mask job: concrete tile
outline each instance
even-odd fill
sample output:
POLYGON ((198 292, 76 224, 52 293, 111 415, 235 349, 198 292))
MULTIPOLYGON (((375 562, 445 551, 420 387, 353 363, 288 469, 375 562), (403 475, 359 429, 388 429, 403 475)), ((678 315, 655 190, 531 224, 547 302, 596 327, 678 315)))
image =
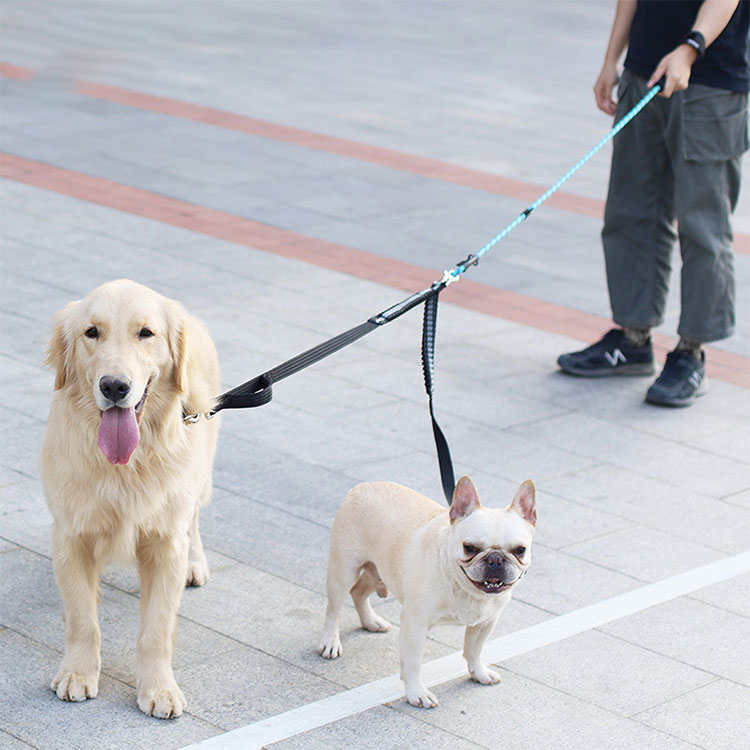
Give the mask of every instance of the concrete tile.
POLYGON ((694 599, 745 617, 750 617, 750 574, 747 573, 728 580, 700 589, 689 596, 694 599))
POLYGON ((514 672, 622 716, 631 717, 648 708, 659 705, 692 690, 714 682, 716 678, 711 674, 596 631, 591 631, 509 660, 502 665, 503 669, 514 672))
MULTIPOLYGON (((222 427, 214 476, 217 499, 221 490, 276 508, 283 514, 290 514, 317 524, 329 525, 344 496, 355 482, 342 474, 329 468, 311 463, 293 455, 284 454, 260 443, 238 439, 222 427)), ((254 505, 234 500, 239 519, 247 516, 250 525, 249 509, 254 505)), ((214 514, 213 505, 202 512, 209 515, 214 514)), ((229 526, 237 523, 228 518, 229 526)))
POLYGON ((201 514, 201 534, 205 546, 262 571, 284 575, 292 574, 296 583, 315 591, 323 591, 328 551, 328 527, 304 519, 274 507, 233 494, 226 494, 219 497, 201 514), (288 573, 285 568, 291 566, 288 573))
POLYGON ((217 733, 215 727, 187 713, 176 721, 159 721, 144 716, 137 708, 134 689, 104 675, 101 679, 97 698, 81 703, 61 702, 49 688, 50 677, 58 667, 59 654, 10 630, 1 629, 0 665, 8 689, 0 707, 0 729, 31 746, 63 750, 71 745, 84 750, 96 750, 103 747, 119 750, 129 748, 179 748, 217 733))
POLYGON ((648 726, 682 739, 713 750, 733 750, 745 745, 750 728, 750 718, 746 709, 750 698, 750 688, 725 680, 718 680, 710 684, 689 692, 670 701, 645 711, 637 716, 637 720, 648 726))
POLYGON ((10 472, 17 477, 13 482, 4 487, 2 492, 3 498, 0 504, 0 516, 2 523, 0 534, 6 539, 47 557, 51 556, 52 534, 52 517, 45 503, 40 482, 21 473, 11 466, 10 472))
POLYGON ((309 701, 319 700, 339 691, 339 686, 317 677, 282 660, 273 658, 251 647, 239 647, 234 650, 200 664, 175 670, 175 677, 186 694, 191 696, 189 707, 191 715, 206 720, 226 731, 290 709, 309 701))
POLYGON ((742 506, 744 508, 750 509, 750 488, 727 496, 723 499, 728 503, 742 506))
POLYGON ((589 561, 613 570, 623 570, 643 581, 654 582, 682 572, 696 568, 725 557, 724 553, 708 549, 703 545, 686 541, 637 524, 623 530, 618 530, 583 542, 570 545, 563 548, 566 553, 589 561))
POLYGON ((681 661, 719 677, 723 677, 747 685, 750 680, 750 654, 736 646, 750 635, 750 620, 730 612, 687 598, 680 598, 602 627, 603 631, 634 644, 681 661))
POLYGON ((689 489, 675 488, 663 481, 646 477, 623 468, 603 464, 595 468, 558 477, 540 483, 540 489, 615 515, 621 516, 634 522, 711 548, 728 554, 741 552, 747 548, 750 537, 750 517, 745 509, 689 489))
MULTIPOLYGON (((558 550, 563 549, 567 552, 577 549, 578 545, 585 543, 595 543, 601 538, 607 538, 611 534, 631 528, 633 523, 621 517, 591 508, 577 502, 572 502, 537 488, 537 503, 538 521, 535 533, 535 542, 558 550)), ((591 560, 601 565, 600 560, 591 560)))
POLYGON ((613 571, 535 543, 532 553, 534 561, 524 582, 524 588, 515 594, 516 599, 556 614, 561 614, 611 597, 639 587, 639 581, 625 573, 613 571))
POLYGON ((555 417, 523 428, 524 436, 538 437, 544 434, 557 447, 566 447, 580 456, 601 456, 598 446, 607 445, 606 459, 614 465, 631 470, 637 466, 637 472, 680 488, 700 492, 717 497, 745 488, 747 472, 746 464, 727 458, 706 454, 683 444, 652 438, 638 431, 620 426, 615 430, 605 421, 589 416, 576 414, 563 417, 555 417), (583 441, 581 435, 587 435, 583 441))
POLYGON ((4 748, 8 750, 27 750, 33 746, 0 729, 0 739, 4 748))
POLYGON ((412 717, 386 706, 382 706, 358 715, 317 728, 291 738, 269 745, 269 750, 327 750, 333 747, 382 748, 382 750, 398 750, 403 747, 420 748, 427 750, 449 749, 464 750, 479 750, 482 746, 457 736, 450 731, 444 731, 433 726, 426 725, 417 717, 412 717))
POLYGON ((622 749, 636 747, 657 747, 672 750, 685 750, 692 745, 660 731, 645 727, 640 723, 624 718, 563 692, 557 691, 528 678, 512 673, 505 673, 500 685, 482 686, 467 680, 458 680, 439 687, 436 692, 441 704, 437 710, 427 711, 402 704, 395 705, 396 709, 427 723, 460 736, 469 736, 483 747, 495 747, 500 736, 504 745, 565 750, 580 747, 581 743, 604 750, 622 749), (465 710, 468 701, 472 710, 465 710))

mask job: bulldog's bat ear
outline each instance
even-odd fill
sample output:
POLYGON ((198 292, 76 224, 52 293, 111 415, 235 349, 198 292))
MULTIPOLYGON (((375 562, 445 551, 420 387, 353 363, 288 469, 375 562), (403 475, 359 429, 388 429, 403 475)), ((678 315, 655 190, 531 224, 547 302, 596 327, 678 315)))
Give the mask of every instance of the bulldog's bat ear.
POLYGON ((461 518, 468 516, 476 509, 480 507, 480 503, 478 493, 472 480, 467 475, 460 478, 455 487, 452 498, 452 503, 450 509, 450 519, 451 523, 461 518))
POLYGON ((514 510, 525 520, 530 524, 535 525, 537 520, 536 509, 536 499, 535 486, 532 480, 525 480, 519 487, 514 497, 510 507, 514 510))

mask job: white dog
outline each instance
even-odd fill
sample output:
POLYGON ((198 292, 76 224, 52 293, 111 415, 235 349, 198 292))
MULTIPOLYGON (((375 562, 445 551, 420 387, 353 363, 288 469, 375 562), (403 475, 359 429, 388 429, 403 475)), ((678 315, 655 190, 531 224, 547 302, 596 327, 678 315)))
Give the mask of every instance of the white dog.
POLYGON ((137 647, 137 702, 142 712, 162 718, 180 716, 186 702, 173 676, 172 661, 178 607, 184 585, 202 585, 209 576, 198 528, 199 507, 210 499, 218 419, 185 423, 183 415, 210 412, 220 387, 216 352, 207 330, 178 304, 133 281, 121 280, 102 285, 80 301, 70 303, 58 314, 46 360, 56 373, 55 389, 40 460, 46 498, 54 519, 54 571, 63 602, 66 653, 51 686, 62 700, 81 701, 98 694, 100 633, 97 618, 97 588, 102 567, 108 560, 137 560, 141 584, 141 621, 137 647))
POLYGON ((426 688, 421 677, 422 653, 429 628, 438 623, 465 625, 464 653, 472 679, 485 685, 500 682, 500 674, 484 665, 480 653, 511 593, 531 562, 530 549, 536 522, 535 486, 529 479, 520 486, 507 509, 482 508, 473 481, 463 476, 455 487, 450 510, 406 487, 386 482, 361 484, 350 491, 337 513, 332 526, 327 580, 328 602, 324 631, 318 651, 325 658, 334 659, 342 654, 339 632, 339 615, 347 593, 351 594, 363 627, 374 632, 390 630, 390 624, 374 613, 368 600, 373 591, 384 597, 390 591, 402 604, 400 631, 401 676, 405 684, 406 698, 414 706, 429 708, 439 705, 436 696, 426 688))

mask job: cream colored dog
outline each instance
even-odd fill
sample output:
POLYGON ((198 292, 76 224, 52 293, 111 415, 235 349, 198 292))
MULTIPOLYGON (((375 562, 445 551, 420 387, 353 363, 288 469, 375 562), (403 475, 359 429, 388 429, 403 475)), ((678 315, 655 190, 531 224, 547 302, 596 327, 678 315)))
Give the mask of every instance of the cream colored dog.
POLYGON ((65 654, 51 687, 62 700, 81 701, 98 695, 100 633, 97 618, 97 589, 102 566, 110 560, 137 560, 141 584, 141 620, 137 648, 137 703, 144 713, 162 718, 179 717, 185 705, 184 695, 174 680, 172 663, 177 611, 184 585, 202 585, 210 575, 198 529, 199 507, 210 499, 218 419, 186 423, 182 415, 209 412, 220 387, 216 352, 207 330, 178 304, 133 281, 122 280, 104 284, 79 301, 70 303, 58 314, 46 360, 56 373, 55 389, 41 455, 42 476, 47 501, 54 518, 54 573, 62 596, 65 631, 65 654))
POLYGON ((439 623, 465 624, 464 656, 472 679, 483 684, 499 683, 501 675, 485 666, 481 659, 481 649, 495 626, 501 611, 510 600, 512 590, 530 565, 530 549, 536 521, 535 485, 528 479, 520 486, 507 509, 482 508, 474 483, 467 477, 462 477, 455 487, 450 510, 406 487, 384 482, 362 484, 352 489, 341 505, 332 525, 327 583, 328 601, 323 637, 317 652, 330 660, 342 654, 339 632, 339 615, 347 593, 351 592, 362 626, 369 631, 388 631, 391 625, 374 613, 368 599, 375 590, 382 598, 390 591, 402 604, 400 631, 401 676, 405 684, 406 698, 413 705, 430 709, 438 705, 437 697, 424 686, 421 676, 422 653, 429 628, 439 623))

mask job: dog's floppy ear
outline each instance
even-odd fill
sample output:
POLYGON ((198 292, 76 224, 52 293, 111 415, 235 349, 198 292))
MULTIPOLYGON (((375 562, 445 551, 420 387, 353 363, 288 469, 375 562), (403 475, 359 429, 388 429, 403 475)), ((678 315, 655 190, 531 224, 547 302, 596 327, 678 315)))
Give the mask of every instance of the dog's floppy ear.
POLYGON ((171 302, 168 318, 169 322, 168 341, 172 358, 174 383, 181 396, 183 407, 187 414, 210 412, 215 405, 217 393, 210 392, 213 383, 218 389, 218 374, 215 367, 215 350, 209 334, 203 325, 187 313, 183 306, 176 302, 171 302))
POLYGON ((525 480, 519 487, 511 503, 511 508, 517 512, 520 516, 530 524, 535 525, 537 520, 536 507, 536 499, 535 486, 532 480, 525 480))
POLYGON ((469 515, 475 510, 480 507, 480 503, 477 490, 472 480, 467 476, 462 476, 457 483, 454 490, 450 510, 450 519, 451 523, 469 515))
POLYGON ((69 322, 74 310, 80 302, 75 301, 67 304, 56 316, 55 323, 50 337, 44 363, 55 371, 55 377, 54 390, 60 390, 72 381, 74 374, 71 351, 72 347, 71 333, 69 329, 69 322))

